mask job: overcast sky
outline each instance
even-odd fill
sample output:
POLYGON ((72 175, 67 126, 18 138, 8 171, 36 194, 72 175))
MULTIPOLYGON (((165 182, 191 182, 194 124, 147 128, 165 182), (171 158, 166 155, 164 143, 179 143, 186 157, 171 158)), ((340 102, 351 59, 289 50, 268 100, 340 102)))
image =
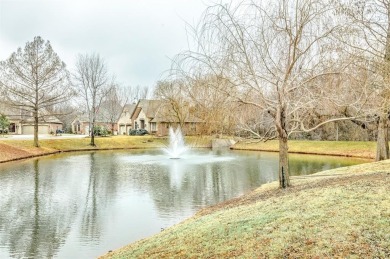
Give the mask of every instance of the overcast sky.
POLYGON ((80 0, 0 0, 0 60, 5 60, 20 47, 24 47, 27 42, 33 40, 34 36, 40 36, 45 40, 49 40, 54 50, 67 65, 69 70, 74 69, 74 65, 77 54, 97 53, 106 60, 110 72, 116 75, 117 81, 125 85, 131 85, 152 86, 170 66, 170 58, 187 48, 186 23, 195 24, 206 7, 206 0, 110 0, 96 0, 92 1, 80 0))

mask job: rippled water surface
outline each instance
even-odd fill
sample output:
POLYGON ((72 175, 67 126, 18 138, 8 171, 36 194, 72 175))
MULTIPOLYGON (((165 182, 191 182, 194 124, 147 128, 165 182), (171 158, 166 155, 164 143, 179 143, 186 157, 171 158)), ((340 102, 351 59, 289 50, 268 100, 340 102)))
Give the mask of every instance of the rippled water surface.
MULTIPOLYGON (((127 151, 70 153, 0 165, 0 258, 51 258, 93 258, 134 241, 150 236, 191 216, 201 208, 238 196, 263 184, 277 179, 277 154, 260 152, 192 150, 179 159, 169 159, 160 151, 127 151)), ((292 175, 308 174, 327 169, 361 163, 366 161, 353 159, 298 155, 290 155, 290 167, 292 175)))

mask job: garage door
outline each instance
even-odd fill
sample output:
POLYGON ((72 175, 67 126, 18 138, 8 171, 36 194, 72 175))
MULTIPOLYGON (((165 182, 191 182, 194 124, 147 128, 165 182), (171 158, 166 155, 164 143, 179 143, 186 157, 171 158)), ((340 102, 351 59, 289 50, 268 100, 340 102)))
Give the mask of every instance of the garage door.
POLYGON ((34 126, 29 125, 26 125, 22 126, 22 134, 26 135, 30 135, 34 134, 34 126))
POLYGON ((126 126, 122 125, 120 127, 120 135, 124 134, 126 132, 125 127, 126 126))
POLYGON ((89 135, 89 126, 85 126, 84 130, 84 134, 87 135, 89 135))
MULTIPOLYGON (((22 128, 22 134, 26 135, 30 135, 34 134, 34 126, 32 125, 24 125, 22 128)), ((46 125, 40 125, 38 128, 38 134, 49 134, 49 127, 46 125)))
POLYGON ((51 133, 49 131, 49 126, 43 125, 41 126, 39 126, 38 129, 38 134, 47 134, 51 133))

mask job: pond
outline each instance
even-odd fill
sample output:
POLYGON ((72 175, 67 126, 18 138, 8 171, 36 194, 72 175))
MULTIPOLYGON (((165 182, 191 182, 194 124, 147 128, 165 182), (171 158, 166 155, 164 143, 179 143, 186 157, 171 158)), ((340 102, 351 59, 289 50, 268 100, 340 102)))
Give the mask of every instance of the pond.
MULTIPOLYGON (((278 154, 265 152, 192 150, 181 159, 168 159, 160 150, 148 151, 105 151, 62 154, 0 165, 0 258, 93 258, 137 240, 150 236, 195 214, 199 209, 239 196, 263 184, 277 179, 278 154)), ((291 175, 309 174, 323 170, 366 162, 365 160, 301 155, 290 155, 291 175)))

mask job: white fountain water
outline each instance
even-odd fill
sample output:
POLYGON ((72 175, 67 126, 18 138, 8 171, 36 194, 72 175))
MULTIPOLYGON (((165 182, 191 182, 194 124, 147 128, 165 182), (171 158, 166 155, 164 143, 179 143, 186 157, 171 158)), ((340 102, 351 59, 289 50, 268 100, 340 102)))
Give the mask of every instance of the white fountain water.
POLYGON ((169 129, 169 146, 166 148, 164 148, 164 151, 168 154, 171 159, 179 159, 183 153, 187 151, 188 149, 185 145, 183 136, 180 128, 178 127, 175 131, 171 126, 169 129))

